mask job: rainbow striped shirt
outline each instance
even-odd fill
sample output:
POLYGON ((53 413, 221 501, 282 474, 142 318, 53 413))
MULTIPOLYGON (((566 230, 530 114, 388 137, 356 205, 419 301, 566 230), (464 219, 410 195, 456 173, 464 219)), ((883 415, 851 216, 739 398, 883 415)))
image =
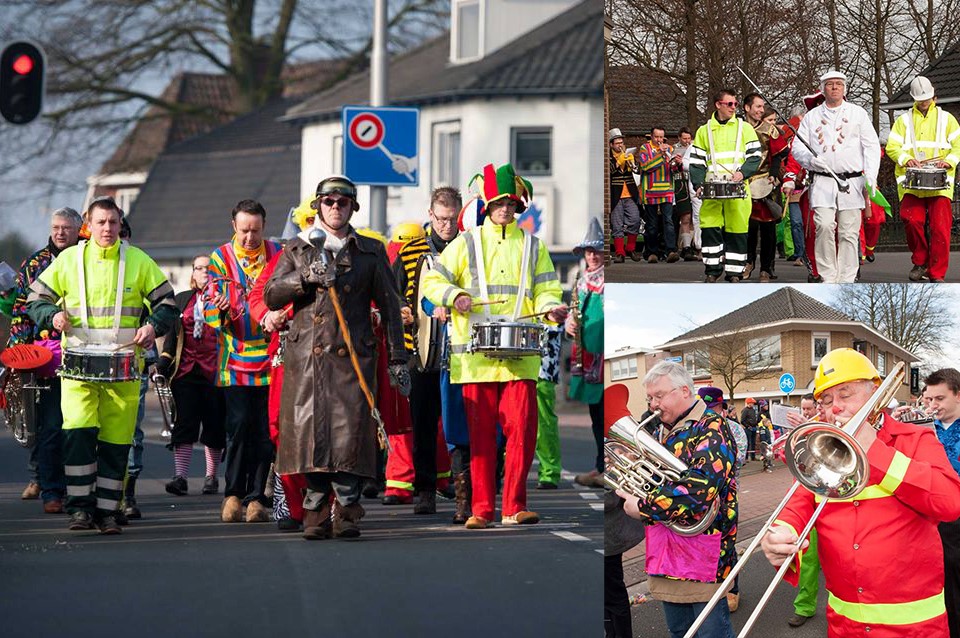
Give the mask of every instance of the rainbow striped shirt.
MULTIPOLYGON (((245 274, 232 247, 231 241, 215 249, 211 255, 209 268, 210 282, 207 287, 216 287, 216 291, 231 298, 231 308, 221 313, 211 302, 210 295, 205 295, 204 306, 204 321, 217 331, 218 339, 218 386, 269 386, 270 358, 267 353, 268 340, 258 323, 252 319, 247 295, 257 280, 245 274)), ((265 241, 265 263, 269 263, 272 258, 283 249, 277 242, 265 241)))
POLYGON ((641 185, 641 196, 647 203, 672 202, 674 198, 672 177, 669 165, 662 156, 657 153, 657 148, 649 141, 640 149, 636 155, 639 168, 642 172, 641 185))

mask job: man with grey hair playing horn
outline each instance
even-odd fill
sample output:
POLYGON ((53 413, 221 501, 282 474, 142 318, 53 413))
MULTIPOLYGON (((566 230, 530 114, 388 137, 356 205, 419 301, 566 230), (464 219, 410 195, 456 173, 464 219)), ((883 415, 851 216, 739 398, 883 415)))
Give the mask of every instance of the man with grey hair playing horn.
MULTIPOLYGON (((672 362, 659 362, 647 373, 644 382, 650 410, 659 411, 662 424, 659 440, 665 449, 671 451, 688 468, 676 482, 666 482, 641 499, 619 489, 616 493, 624 499, 624 511, 629 515, 649 523, 646 532, 646 568, 652 597, 663 602, 666 621, 672 636, 682 636, 693 623, 736 562, 737 486, 735 477, 736 451, 733 436, 724 418, 709 408, 695 392, 693 379, 683 366, 672 362), (713 514, 713 521, 698 535, 682 535, 674 530, 677 525, 689 526, 713 514)), ((733 638, 727 604, 715 606, 697 635, 713 638, 733 638)))
POLYGON ((23 262, 17 278, 8 347, 23 344, 35 344, 53 352, 52 362, 37 371, 36 383, 48 389, 40 392, 37 408, 37 440, 30 453, 30 469, 36 474, 21 498, 35 498, 39 495, 42 499, 44 512, 54 514, 62 512, 66 489, 62 453, 62 433, 63 417, 60 406, 60 380, 54 372, 60 361, 60 332, 54 329, 41 330, 30 318, 27 312, 27 299, 31 285, 64 249, 77 244, 82 220, 78 212, 71 208, 65 207, 54 211, 51 217, 49 238, 46 246, 35 252, 23 262))

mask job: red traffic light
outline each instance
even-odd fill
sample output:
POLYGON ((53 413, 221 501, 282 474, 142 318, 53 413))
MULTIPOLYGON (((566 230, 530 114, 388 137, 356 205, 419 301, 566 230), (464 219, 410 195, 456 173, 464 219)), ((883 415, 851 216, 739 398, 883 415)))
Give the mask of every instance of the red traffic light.
POLYGON ((20 75, 28 75, 34 67, 34 61, 29 55, 23 54, 16 58, 13 64, 13 70, 20 75))

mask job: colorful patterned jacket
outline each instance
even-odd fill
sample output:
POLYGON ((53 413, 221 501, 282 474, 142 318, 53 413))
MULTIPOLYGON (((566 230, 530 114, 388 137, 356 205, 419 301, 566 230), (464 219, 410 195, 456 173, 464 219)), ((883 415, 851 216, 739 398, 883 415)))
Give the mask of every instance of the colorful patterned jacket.
POLYGON ((48 330, 39 330, 27 313, 27 298, 30 286, 37 278, 53 261, 61 251, 48 238, 48 244, 43 248, 35 252, 23 262, 17 277, 15 292, 16 296, 13 305, 8 347, 20 344, 28 344, 38 340, 60 341, 60 333, 52 328, 48 330))

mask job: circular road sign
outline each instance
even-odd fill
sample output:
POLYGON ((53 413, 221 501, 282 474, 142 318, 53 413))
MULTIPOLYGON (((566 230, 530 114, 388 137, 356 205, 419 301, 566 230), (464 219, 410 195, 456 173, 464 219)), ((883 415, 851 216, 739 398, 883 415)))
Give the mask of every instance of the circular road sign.
POLYGON ((383 121, 373 113, 365 112, 359 114, 353 118, 349 125, 349 135, 350 139, 355 146, 364 150, 370 150, 376 148, 383 141, 385 130, 383 121))
POLYGON ((790 394, 794 390, 796 386, 796 382, 794 376, 789 373, 783 373, 779 379, 779 386, 781 391, 786 394, 790 394))

